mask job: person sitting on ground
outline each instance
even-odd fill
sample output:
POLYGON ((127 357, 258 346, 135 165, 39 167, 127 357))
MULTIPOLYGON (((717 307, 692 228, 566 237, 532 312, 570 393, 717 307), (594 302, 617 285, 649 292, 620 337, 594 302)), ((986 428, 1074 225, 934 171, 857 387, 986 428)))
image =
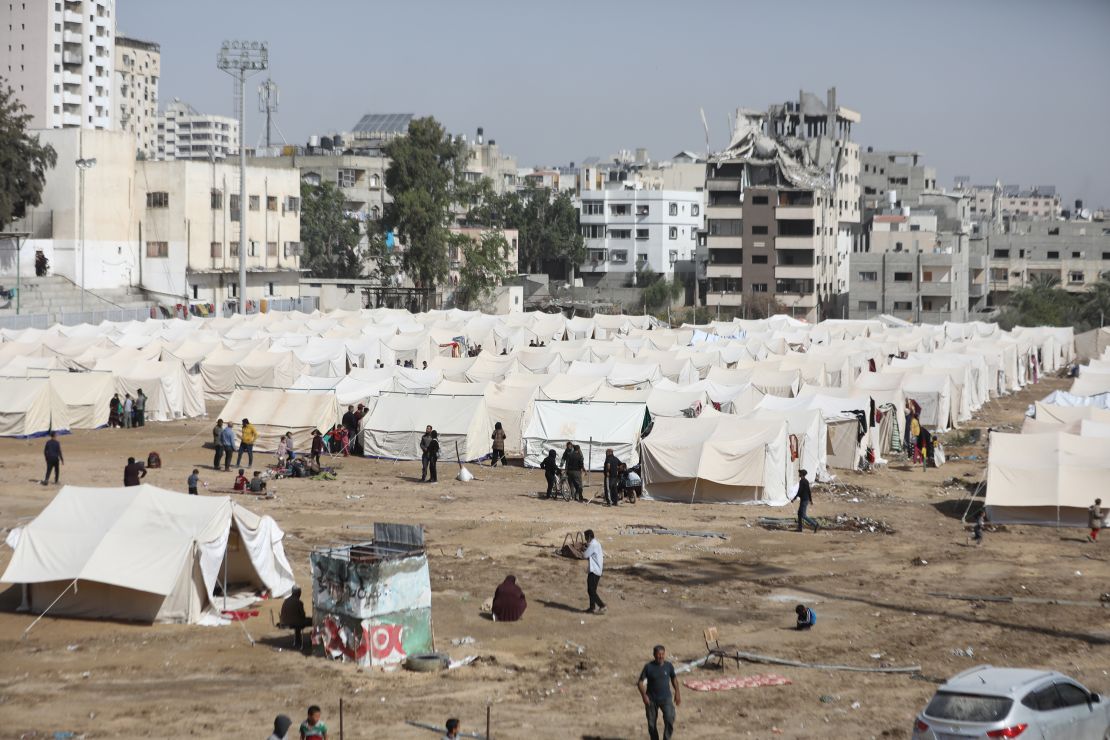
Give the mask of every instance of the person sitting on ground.
POLYGON ((301 587, 293 586, 289 596, 283 601, 280 611, 279 622, 287 628, 293 630, 294 635, 294 647, 299 648, 303 647, 302 630, 312 625, 312 621, 307 618, 304 605, 301 599, 301 587))
POLYGON ((128 462, 124 470, 124 476, 123 485, 127 487, 140 485, 141 479, 146 477, 147 472, 143 464, 136 461, 134 457, 129 457, 128 462))
POLYGON ((234 481, 233 488, 234 491, 243 491, 247 490, 249 484, 249 480, 245 475, 245 469, 240 468, 234 481))
POLYGON ((249 484, 250 491, 253 493, 261 493, 266 491, 266 482, 261 477, 260 471, 254 471, 249 484))
POLYGON ((816 619, 815 612, 810 608, 802 604, 798 604, 795 609, 796 617, 796 629, 800 631, 809 630, 814 626, 816 619))
POLYGON ((304 458, 300 458, 297 462, 304 462, 304 473, 305 477, 319 474, 323 470, 320 464, 317 460, 309 458, 306 462, 304 458))
POLYGON ((495 621, 511 622, 520 620, 527 607, 526 599, 522 589, 518 586, 514 575, 508 575, 495 591, 492 604, 492 613, 495 621))

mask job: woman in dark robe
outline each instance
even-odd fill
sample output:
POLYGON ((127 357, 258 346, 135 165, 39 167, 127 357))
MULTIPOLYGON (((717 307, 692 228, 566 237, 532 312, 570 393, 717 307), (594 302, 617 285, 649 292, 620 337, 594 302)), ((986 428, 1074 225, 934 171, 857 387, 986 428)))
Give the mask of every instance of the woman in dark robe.
POLYGON ((120 404, 118 393, 113 395, 109 403, 109 411, 108 426, 111 428, 116 428, 121 426, 121 421, 119 412, 120 404))
POLYGON ((493 598, 492 611, 495 621, 503 621, 508 622, 520 620, 527 606, 525 596, 522 590, 516 583, 515 575, 509 575, 497 588, 493 598))

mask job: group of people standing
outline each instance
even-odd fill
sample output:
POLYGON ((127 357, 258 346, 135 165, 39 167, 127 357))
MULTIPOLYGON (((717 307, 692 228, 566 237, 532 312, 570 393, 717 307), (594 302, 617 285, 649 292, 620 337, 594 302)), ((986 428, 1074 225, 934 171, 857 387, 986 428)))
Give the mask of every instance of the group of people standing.
POLYGON ((147 397, 140 387, 134 398, 127 392, 122 400, 118 393, 113 394, 109 404, 108 426, 112 428, 128 428, 145 426, 145 409, 147 397))
POLYGON ((219 470, 222 458, 225 471, 229 471, 231 467, 232 454, 238 449, 237 466, 241 464, 244 453, 248 458, 248 464, 253 467, 253 448, 258 436, 256 428, 247 419, 243 418, 239 446, 236 449, 236 439, 233 422, 229 421, 225 424, 223 419, 218 419, 216 424, 212 431, 215 452, 213 468, 219 470))

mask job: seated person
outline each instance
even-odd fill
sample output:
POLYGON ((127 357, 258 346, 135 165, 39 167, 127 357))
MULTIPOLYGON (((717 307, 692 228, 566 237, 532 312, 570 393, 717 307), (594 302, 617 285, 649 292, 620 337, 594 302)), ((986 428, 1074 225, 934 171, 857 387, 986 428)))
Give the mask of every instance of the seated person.
POLYGON ((287 628, 292 629, 294 633, 294 647, 299 649, 303 646, 301 631, 312 625, 312 621, 307 618, 304 605, 301 599, 301 588, 294 585, 289 596, 283 601, 280 612, 279 622, 287 628))
POLYGON ((804 605, 798 604, 795 609, 797 620, 796 625, 796 629, 800 631, 811 629, 814 625, 816 620, 816 616, 814 611, 804 605))
POLYGON ((297 461, 303 465, 303 474, 306 476, 318 475, 322 469, 318 461, 314 458, 310 458, 306 459, 302 458, 297 461))
POLYGON ((515 575, 508 575, 495 591, 492 604, 492 613, 495 621, 503 621, 507 622, 516 621, 522 617, 527 605, 524 593, 516 583, 515 575))
POLYGON ((620 485, 625 496, 634 502, 637 496, 642 495, 642 480, 636 471, 629 469, 627 465, 623 463, 619 466, 620 474, 620 485))
POLYGON ((296 458, 290 463, 289 470, 289 475, 295 478, 307 477, 308 463, 305 458, 296 458))
POLYGON ((239 469, 233 485, 233 491, 244 491, 248 488, 249 482, 245 475, 245 469, 239 469))
POLYGON ((266 482, 261 477, 260 471, 254 471, 253 476, 249 483, 249 488, 252 493, 261 493, 266 491, 266 482))

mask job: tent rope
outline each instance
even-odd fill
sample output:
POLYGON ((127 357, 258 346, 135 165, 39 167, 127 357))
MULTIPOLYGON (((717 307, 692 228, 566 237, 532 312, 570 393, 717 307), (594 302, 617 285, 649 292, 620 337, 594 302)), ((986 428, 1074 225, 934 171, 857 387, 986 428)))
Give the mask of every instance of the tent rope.
POLYGON ((77 586, 76 586, 78 579, 74 579, 42 613, 25 629, 20 638, 20 640, 24 640, 33 627, 47 614, 52 607, 58 603, 61 599, 69 590, 72 586, 74 593, 77 593, 77 586))

